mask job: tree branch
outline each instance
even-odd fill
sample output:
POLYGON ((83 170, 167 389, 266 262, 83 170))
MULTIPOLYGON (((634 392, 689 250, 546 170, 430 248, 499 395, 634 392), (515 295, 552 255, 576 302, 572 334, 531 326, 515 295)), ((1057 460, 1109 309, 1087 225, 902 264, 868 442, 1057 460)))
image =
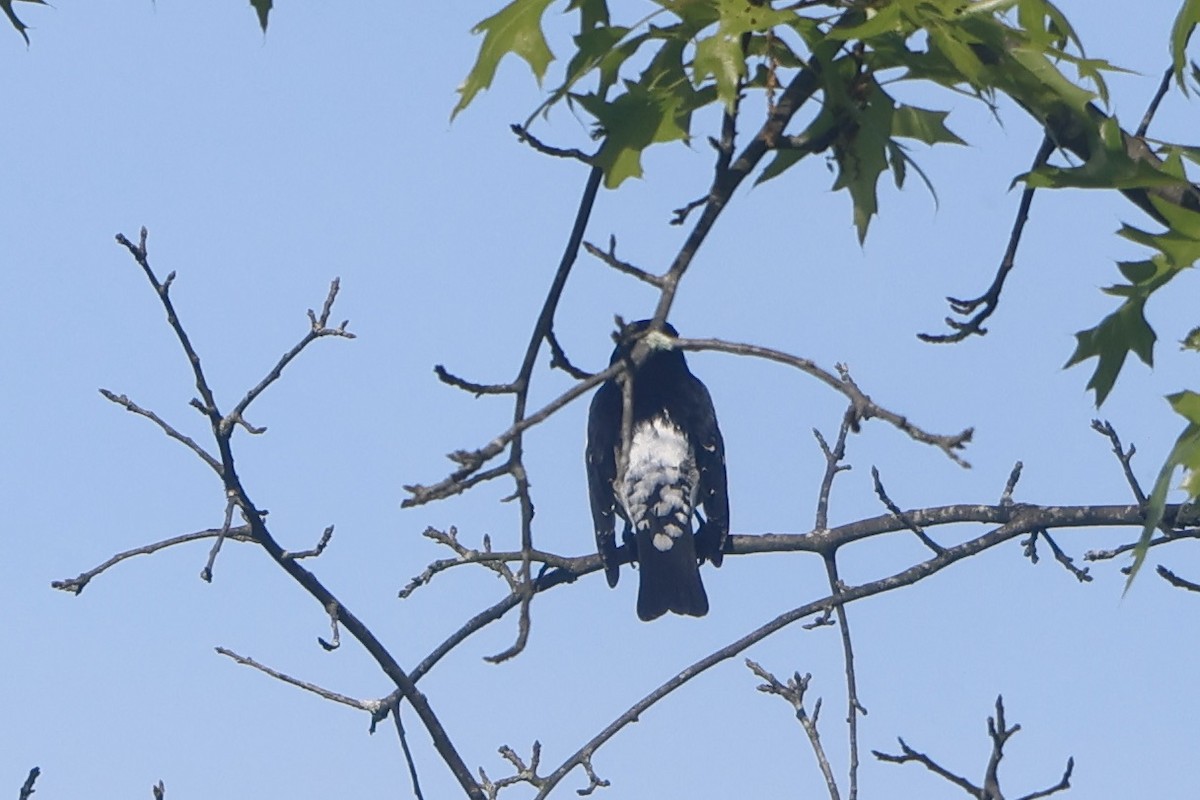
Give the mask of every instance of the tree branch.
MULTIPOLYGON (((1034 187, 1028 186, 1023 191, 1007 246, 992 283, 982 296, 966 300, 950 297, 946 298, 951 307, 952 313, 962 317, 975 314, 963 322, 947 316, 944 321, 954 332, 950 334, 917 334, 920 340, 930 343, 957 343, 972 335, 986 335, 987 331, 982 325, 997 309, 1006 279, 1015 265, 1015 257, 1028 216, 1035 191, 1034 187)), ((1044 165, 1056 146, 1054 139, 1048 134, 1044 138, 1036 154, 1030 172, 1044 165)))

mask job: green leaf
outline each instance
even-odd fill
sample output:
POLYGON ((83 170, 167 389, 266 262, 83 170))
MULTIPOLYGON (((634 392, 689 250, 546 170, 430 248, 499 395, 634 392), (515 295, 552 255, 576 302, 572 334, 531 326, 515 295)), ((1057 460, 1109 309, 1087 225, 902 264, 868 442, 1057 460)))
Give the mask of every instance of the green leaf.
POLYGON ((260 26, 265 35, 268 23, 268 18, 269 14, 272 9, 272 0, 250 0, 250 3, 256 12, 260 26))
POLYGON ((827 38, 838 41, 864 40, 873 38, 887 32, 901 30, 903 26, 902 9, 902 3, 890 3, 878 9, 869 7, 865 8, 865 20, 860 24, 849 27, 838 27, 829 31, 827 38))
POLYGON ((1171 35, 1171 53, 1175 80, 1186 95, 1187 89, 1184 79, 1184 70, 1188 63, 1186 52, 1187 45, 1196 25, 1200 23, 1200 0, 1185 0, 1173 24, 1171 35))
POLYGON ((761 184, 778 176, 807 156, 811 154, 812 150, 801 148, 785 148, 777 149, 771 162, 766 166, 761 174, 756 178, 755 185, 761 184))
POLYGON ((1144 318, 1145 297, 1130 297, 1114 312, 1105 317, 1096 327, 1076 333, 1077 347, 1063 368, 1068 368, 1094 357, 1099 360, 1086 388, 1095 391, 1096 405, 1101 406, 1110 392, 1129 352, 1134 352, 1146 365, 1153 366, 1153 346, 1157 336, 1144 318))
POLYGON ((1190 350, 1200 352, 1200 325, 1191 330, 1180 343, 1183 350, 1190 350))
POLYGON ((888 144, 888 160, 893 173, 897 188, 902 189, 906 179, 907 167, 911 166, 917 174, 930 194, 936 207, 941 205, 935 187, 925 172, 913 158, 907 154, 907 149, 903 145, 891 139, 888 144))
MULTIPOLYGON (((798 17, 793 10, 775 10, 768 4, 761 4, 747 0, 714 0, 719 23, 714 34, 696 40, 692 74, 693 83, 699 87, 709 76, 715 80, 718 98, 727 109, 732 108, 737 96, 740 81, 747 75, 746 54, 743 48, 743 40, 749 34, 765 31, 779 25, 789 25, 798 17)), ((695 3, 701 7, 707 4, 695 3)))
POLYGON ((930 39, 931 49, 941 54, 958 72, 958 81, 969 83, 972 87, 983 88, 987 82, 984 77, 985 68, 970 43, 959 36, 959 32, 939 24, 927 29, 930 39))
POLYGON ((662 89, 649 89, 638 83, 629 82, 625 93, 609 103, 595 94, 576 96, 577 100, 598 122, 604 134, 604 140, 596 157, 596 163, 604 169, 606 188, 615 189, 628 178, 642 176, 641 154, 650 144, 687 138, 686 113, 679 95, 662 89))
POLYGON ((1099 127, 1099 137, 1090 158, 1082 166, 1069 168, 1043 167, 1016 177, 1013 182, 1022 181, 1033 188, 1080 188, 1125 189, 1176 186, 1186 181, 1175 173, 1176 168, 1168 163, 1158 165, 1146 160, 1130 158, 1126 150, 1125 136, 1116 117, 1106 117, 1099 127))
POLYGON ((894 110, 891 123, 891 136, 916 139, 930 145, 946 143, 965 145, 964 141, 946 127, 945 120, 950 112, 929 110, 917 107, 900 104, 894 110))
MULTIPOLYGON (((23 38, 28 46, 30 40, 27 32, 28 26, 23 23, 16 14, 13 8, 13 0, 0 0, 0 7, 12 25, 23 38)), ((25 2, 29 2, 46 5, 45 0, 25 0, 25 2)))
POLYGON ((553 57, 541 27, 541 20, 551 0, 514 0, 496 14, 482 21, 471 30, 473 34, 485 36, 476 61, 458 91, 461 96, 452 113, 452 118, 465 109, 479 92, 491 86, 500 59, 509 53, 515 53, 526 61, 540 84, 553 57))
POLYGON ((717 88, 717 95, 726 108, 732 108, 737 95, 739 82, 746 70, 745 58, 740 43, 740 35, 735 36, 719 31, 713 35, 702 39, 696 42, 693 73, 693 79, 698 86, 708 77, 714 78, 717 88))
POLYGON ((561 87, 553 92, 551 97, 560 98, 580 79, 594 69, 599 68, 601 90, 607 89, 615 83, 620 66, 648 39, 646 33, 623 42, 631 29, 621 26, 599 26, 584 31, 575 37, 576 52, 568 65, 566 79, 561 87))
POLYGON ((1033 41, 1048 44, 1060 49, 1073 43, 1083 53, 1082 42, 1065 16, 1056 6, 1046 0, 1020 0, 1018 16, 1019 23, 1023 29, 1032 35, 1033 41))
POLYGON ((607 27, 610 23, 610 18, 606 0, 571 0, 566 8, 567 12, 579 10, 580 14, 580 31, 586 31, 596 27, 607 27))
POLYGON ((1187 493, 1190 501, 1200 497, 1200 396, 1193 392, 1181 392, 1167 397, 1175 410, 1190 421, 1181 433, 1159 472, 1147 504, 1147 516, 1139 539, 1133 551, 1134 558, 1126 584, 1127 591, 1145 560, 1154 531, 1164 519, 1167 493, 1176 470, 1182 467, 1186 471, 1182 487, 1187 493))
POLYGON ((894 102, 872 79, 864 107, 853 109, 854 124, 845 127, 833 150, 839 167, 839 174, 833 189, 849 189, 854 205, 853 217, 860 245, 864 241, 871 218, 878 210, 876 189, 879 176, 887 167, 887 148, 889 144, 894 102))

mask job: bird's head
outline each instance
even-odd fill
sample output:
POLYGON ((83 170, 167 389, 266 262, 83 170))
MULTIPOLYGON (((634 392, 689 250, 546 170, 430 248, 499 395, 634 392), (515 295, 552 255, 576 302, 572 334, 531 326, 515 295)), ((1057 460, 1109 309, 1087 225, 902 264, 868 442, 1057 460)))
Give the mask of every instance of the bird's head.
POLYGON ((616 363, 619 359, 628 358, 632 353, 634 348, 639 341, 643 341, 652 354, 656 352, 671 352, 674 348, 674 341, 679 335, 677 330, 669 322, 664 322, 659 330, 647 333, 653 320, 643 319, 625 325, 613 336, 617 344, 609 363, 616 363))

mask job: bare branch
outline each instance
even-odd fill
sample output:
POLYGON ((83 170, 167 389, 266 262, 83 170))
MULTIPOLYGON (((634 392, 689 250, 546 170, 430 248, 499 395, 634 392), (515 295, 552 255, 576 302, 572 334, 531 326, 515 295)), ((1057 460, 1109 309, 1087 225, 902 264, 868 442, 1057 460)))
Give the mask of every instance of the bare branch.
POLYGON ((552 327, 547 333, 546 340, 551 350, 551 368, 560 368, 577 380, 584 380, 592 377, 592 373, 579 369, 572 364, 565 351, 559 342, 552 327))
POLYGON ((416 800, 423 800, 417 768, 407 740, 407 735, 401 719, 401 711, 398 699, 392 707, 392 716, 404 757, 409 770, 410 778, 416 800))
POLYGON ((183 444, 219 475, 222 475, 222 466, 220 462, 200 446, 191 438, 181 433, 176 429, 153 412, 143 408, 132 401, 124 394, 118 395, 106 389, 100 388, 99 392, 109 401, 121 406, 130 412, 149 419, 154 423, 169 437, 183 444))
POLYGON ((1173 586, 1195 592, 1200 592, 1200 584, 1185 579, 1179 576, 1164 566, 1160 565, 1156 569, 1157 574, 1173 586))
POLYGON ((983 790, 970 783, 967 779, 950 772, 935 762, 926 755, 911 748, 902 738, 898 738, 898 742, 901 748, 901 753, 897 755, 889 754, 873 750, 872 754, 879 760, 888 763, 901 764, 911 762, 917 762, 944 779, 960 787, 967 793, 975 797, 983 797, 983 790))
POLYGON ((334 525, 329 525, 324 530, 317 544, 314 548, 307 550, 294 552, 284 551, 283 557, 287 559, 301 559, 320 556, 324 551, 330 541, 334 531, 334 525))
POLYGON ((653 317, 654 327, 665 321, 673 303, 679 282, 725 206, 743 180, 751 173, 774 145, 794 115, 813 95, 821 86, 819 74, 815 69, 802 69, 792 78, 757 133, 735 158, 731 158, 727 166, 720 163, 715 171, 714 179, 700 215, 663 278, 662 292, 653 317))
POLYGON ((951 564, 1028 532, 1030 519, 1037 513, 1030 514, 1026 506, 1014 506, 1011 510, 1012 516, 1009 522, 983 535, 946 549, 943 553, 885 578, 846 588, 839 593, 803 605, 784 613, 726 646, 711 653, 688 666, 633 705, 581 747, 548 776, 536 797, 544 798, 562 778, 622 729, 640 718, 651 706, 711 667, 740 653, 750 646, 795 622, 820 612, 828 606, 844 604, 909 585, 942 570, 951 564))
MULTIPOLYGON (((254 504, 235 469, 231 438, 241 412, 257 395, 253 388, 228 417, 222 417, 198 357, 176 313, 169 294, 174 275, 160 283, 149 265, 146 253, 146 231, 143 227, 139 244, 135 245, 121 234, 116 239, 129 250, 154 288, 167 314, 168 321, 189 360, 200 398, 193 403, 208 418, 219 454, 226 500, 229 505, 225 523, 217 535, 218 546, 230 529, 232 507, 236 505, 250 529, 251 536, 273 560, 325 608, 330 615, 334 631, 333 644, 322 642, 324 647, 337 646, 339 625, 344 625, 409 701, 425 726, 439 755, 447 765, 466 794, 474 800, 483 797, 482 792, 426 698, 375 635, 313 575, 287 554, 268 530, 265 520, 266 514, 254 504)), ((319 317, 310 311, 309 315, 313 331, 325 331, 337 289, 335 280, 319 317)), ((346 335, 344 323, 327 335, 346 335)), ((286 355, 276 367, 280 371, 292 356, 286 355)), ((211 573, 211 563, 217 550, 215 546, 206 572, 211 573)), ((264 383, 268 386, 274 379, 269 374, 264 383)))
POLYGON ((468 490, 474 486, 510 473, 512 464, 506 462, 488 470, 457 480, 453 476, 431 486, 426 486, 418 484, 404 485, 403 489, 413 496, 402 501, 401 506, 406 508, 416 506, 457 495, 468 490))
POLYGON ((481 475, 470 481, 471 476, 486 462, 500 453, 522 432, 538 424, 572 401, 621 371, 624 365, 616 364, 575 385, 533 414, 524 417, 483 447, 473 451, 458 451, 450 456, 461 468, 444 480, 428 486, 417 484, 403 486, 412 496, 402 501, 402 507, 412 507, 459 494, 477 483, 511 472, 509 463, 492 469, 486 476, 481 475))
POLYGON ((337 599, 331 599, 326 606, 326 611, 330 618, 331 634, 331 640, 328 641, 319 636, 317 640, 322 648, 328 652, 340 648, 340 634, 339 621, 340 605, 337 599))
POLYGON ((589 242, 583 242, 584 249, 591 255, 618 271, 636 278, 644 282, 661 289, 663 285, 663 280, 662 276, 652 274, 628 262, 622 260, 617 257, 615 252, 616 242, 615 236, 610 236, 608 252, 603 250, 589 242))
POLYGON ((267 666, 249 657, 240 655, 235 652, 223 647, 215 647, 215 651, 219 654, 227 657, 241 665, 250 667, 278 680, 309 692, 325 699, 359 710, 366 711, 373 714, 378 710, 379 700, 359 700, 294 677, 267 666))
POLYGON ((541 751, 541 743, 535 740, 533 744, 529 765, 507 745, 500 747, 498 753, 514 767, 514 774, 496 781, 490 779, 482 767, 479 770, 482 785, 489 800, 495 800, 501 790, 513 785, 524 783, 530 784, 536 788, 541 786, 544 779, 537 775, 537 770, 540 763, 541 751))
MULTIPOLYGON (((352 339, 357 337, 345 329, 349 321, 344 321, 336 328, 328 328, 328 321, 340 287, 340 278, 333 278, 319 317, 310 308, 307 313, 310 323, 310 329, 301 340, 282 356, 261 381, 247 392, 223 421, 225 428, 239 422, 244 424, 243 415, 252 402, 281 377, 283 369, 294 360, 307 346, 317 339, 331 336, 352 339)), ((260 432, 266 429, 253 429, 252 432, 260 432)))
POLYGON ((235 497, 228 497, 226 505, 224 521, 211 549, 206 563, 199 576, 206 582, 212 582, 212 572, 216 558, 231 527, 233 512, 236 506, 236 501, 235 497))
POLYGON ((930 433, 914 425, 904 416, 879 406, 856 385, 843 365, 840 369, 841 376, 836 376, 818 366, 812 360, 795 356, 773 349, 751 344, 729 342, 717 339, 676 339, 675 345, 678 349, 688 351, 712 351, 757 357, 794 367, 814 377, 847 397, 853 405, 856 418, 863 420, 877 418, 886 421, 916 441, 937 447, 956 463, 965 467, 970 467, 958 454, 973 437, 973 429, 969 428, 952 435, 930 433))
POLYGON ((744 663, 754 674, 765 682, 756 688, 761 692, 782 697, 793 706, 796 717, 807 735, 825 780, 831 800, 840 800, 839 788, 821 742, 817 724, 821 705, 819 698, 810 717, 804 704, 804 696, 811 679, 811 674, 801 675, 797 672, 784 684, 753 660, 747 658, 744 663))
POLYGON ((871 471, 876 494, 888 510, 900 520, 911 531, 916 535, 921 542, 935 554, 939 554, 945 550, 930 538, 921 527, 910 520, 889 497, 883 485, 877 468, 873 465, 871 471))
MULTIPOLYGON (((93 578, 119 563, 135 556, 148 555, 166 548, 203 539, 221 536, 223 528, 213 528, 177 536, 158 542, 118 553, 106 561, 74 578, 52 581, 51 587, 76 594, 80 593, 93 578)), ((244 525, 224 531, 225 538, 243 542, 255 542, 250 526, 244 525)))
MULTIPOLYGON (((978 800, 1004 800, 997 771, 1004 754, 1004 747, 1009 739, 1020 730, 1020 725, 1008 727, 1006 723, 1002 698, 998 696, 995 704, 996 714, 987 720, 988 735, 992 742, 992 749, 985 772, 982 786, 976 786, 965 778, 949 771, 927 755, 913 749, 900 738, 901 753, 896 755, 873 751, 876 758, 884 762, 900 764, 911 762, 919 763, 944 779, 962 789, 965 793, 978 800)), ((1069 779, 1073 770, 1073 758, 1069 758, 1064 774, 1058 783, 1051 787, 1022 796, 1021 800, 1036 800, 1069 788, 1069 779)))
POLYGON ((1065 553, 1050 535, 1047 530, 1041 529, 1031 532, 1029 538, 1020 542, 1025 549, 1024 555, 1036 564, 1038 560, 1036 549, 1036 541, 1039 535, 1044 538, 1058 562, 1080 582, 1091 582, 1093 579, 1087 568, 1081 568, 1076 566, 1073 559, 1065 553))
POLYGON ((594 164, 594 157, 574 148, 566 149, 551 146, 544 143, 528 131, 525 126, 518 124, 511 124, 510 129, 519 139, 540 153, 554 157, 575 159, 590 166, 594 164))
POLYGON ((1169 89, 1173 72, 1173 67, 1168 67, 1165 71, 1158 87, 1134 135, 1138 138, 1144 138, 1161 102, 1169 89))
POLYGON ((215 423, 219 418, 216 402, 202 369, 200 359, 181 324, 170 296, 170 289, 175 277, 175 272, 170 272, 163 282, 159 281, 148 261, 147 240, 149 234, 145 226, 140 229, 139 243, 135 245, 123 234, 116 234, 116 240, 128 250, 141 268, 157 294, 167 314, 167 321, 184 351, 192 370, 199 397, 200 408, 215 423))
POLYGON ((1091 425, 1093 430, 1108 438, 1112 446, 1113 452, 1120 462, 1127 481, 1138 503, 1144 506, 1147 502, 1147 497, 1144 492, 1132 469, 1131 462, 1137 448, 1132 444, 1125 450, 1115 429, 1108 420, 1093 419, 1091 425))
POLYGON ((19 794, 19 800, 29 800, 35 792, 34 785, 40 774, 40 768, 36 766, 31 768, 24 783, 21 788, 19 794))
MULTIPOLYGON (((848 800, 857 799, 859 758, 858 749, 858 714, 867 712, 858 699, 853 647, 846 608, 842 603, 834 604, 843 650, 843 657, 847 694, 847 725, 849 758, 848 773, 848 800)), ((856 429, 857 419, 855 408, 851 405, 844 414, 835 444, 831 449, 821 434, 814 428, 814 432, 827 462, 819 489, 817 510, 814 529, 821 532, 827 529, 829 499, 834 478, 840 472, 850 469, 850 465, 842 463, 845 453, 847 436, 852 429, 856 429)), ((832 547, 822 552, 832 598, 839 598, 844 588, 837 566, 837 547, 832 547)), ((820 760, 825 760, 815 733, 816 711, 809 736, 820 760)), ((838 800, 837 788, 825 763, 823 767, 833 800, 838 800)), ((807 686, 807 677, 802 682, 797 672, 795 679, 802 699, 803 686, 807 686)), ((873 469, 878 487, 877 472, 873 469)))
POLYGON ((845 453, 847 435, 855 423, 855 411, 852 405, 844 415, 834 447, 830 448, 820 431, 814 427, 813 433, 818 442, 826 461, 826 466, 819 490, 814 529, 819 531, 827 529, 829 500, 833 481, 838 473, 850 470, 850 465, 841 463, 845 453))
MULTIPOLYGON (((1029 213, 1035 191, 1035 187, 1027 186, 1023 191, 1007 246, 992 283, 982 296, 967 300, 947 297, 953 313, 960 316, 975 315, 962 322, 946 316, 945 323, 955 332, 948 334, 917 334, 920 340, 930 343, 957 343, 973 335, 985 335, 988 331, 982 325, 997 309, 1006 279, 1015 265, 1015 257, 1029 213)), ((1047 134, 1040 145, 1030 170, 1036 170, 1045 164, 1056 146, 1051 134, 1047 134)))
POLYGON ((999 501, 1001 505, 1009 505, 1013 503, 1012 497, 1023 470, 1023 462, 1018 460, 1014 465, 1007 480, 999 501))
MULTIPOLYGON (((1151 548, 1177 541, 1187 539, 1200 539, 1200 529, 1187 529, 1178 531, 1171 530, 1165 535, 1153 538, 1147 543, 1147 547, 1151 548)), ((1097 550, 1088 550, 1083 557, 1085 561, 1095 561, 1110 560, 1120 555, 1133 551, 1137 545, 1135 541, 1111 549, 1097 550)), ((1137 510, 1141 511, 1140 505, 1137 510)))
POLYGON ((673 215, 669 223, 674 226, 680 226, 684 224, 687 218, 693 210, 704 205, 709 201, 707 195, 686 203, 684 206, 672 210, 673 215))
POLYGON ((516 392, 516 385, 512 383, 502 384, 481 384, 468 381, 449 372, 440 363, 434 366, 434 372, 442 382, 473 394, 477 397, 492 394, 512 394, 516 392))

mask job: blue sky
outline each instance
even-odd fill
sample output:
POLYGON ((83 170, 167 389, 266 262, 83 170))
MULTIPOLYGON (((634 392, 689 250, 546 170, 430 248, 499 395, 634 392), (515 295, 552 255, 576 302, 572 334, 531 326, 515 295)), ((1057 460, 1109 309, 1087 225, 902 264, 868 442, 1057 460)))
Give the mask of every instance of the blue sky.
MULTIPOLYGON (((306 695, 214 654, 219 645, 363 700, 387 695, 388 681, 351 640, 330 655, 315 644, 328 631, 324 613, 257 550, 230 542, 209 586, 199 580, 207 543, 127 561, 73 597, 48 587, 130 547, 221 523, 221 487, 195 457, 96 393, 108 387, 202 437, 188 370, 146 280, 112 236, 147 226, 152 264, 178 275, 172 292, 221 400, 234 402, 301 336, 334 275, 343 282, 335 313, 359 338, 317 342, 257 404, 249 419, 270 432, 237 440, 240 472, 286 547, 303 550, 335 523, 333 543, 312 569, 410 665, 505 589, 485 570, 457 569, 401 602, 395 593, 443 551, 419 535, 430 524, 509 549, 519 543, 518 517, 502 481, 441 504, 401 511, 402 484, 437 481, 450 469, 445 452, 483 444, 507 426, 506 402, 472 398, 435 381, 434 363, 484 383, 513 377, 568 231, 586 173, 579 164, 536 155, 508 132, 541 98, 523 63, 504 61, 494 86, 451 124, 449 115, 478 43, 467 31, 495 8, 485 4, 366 4, 342 10, 281 5, 264 39, 246 3, 23 7, 33 45, 0 31, 7 157, 0 195, 5 311, 2 498, 9 512, 0 567, 0 597, 8 610, 0 691, 0 785, 13 792, 36 764, 44 797, 143 796, 161 778, 171 797, 408 796, 407 773, 390 730, 368 737, 366 716, 306 695)), ((876 422, 854 437, 830 509, 835 524, 882 513, 869 482, 873 464, 902 508, 997 500, 1015 460, 1025 462, 1017 500, 1040 503, 1127 503, 1131 494, 1105 441, 1092 432, 1086 368, 1063 371, 1074 337, 1114 307, 1097 289, 1118 279, 1113 263, 1142 253, 1112 234, 1123 221, 1151 225, 1118 196, 1040 193, 1006 297, 986 336, 951 348, 920 344, 914 333, 938 329, 948 295, 969 296, 985 289, 1003 250, 1019 195, 1007 186, 1030 162, 1041 135, 1018 109, 1002 103, 1001 124, 962 95, 913 95, 914 102, 951 110, 950 125, 973 146, 914 153, 939 189, 938 207, 915 181, 902 193, 886 185, 866 246, 856 243, 849 203, 820 158, 736 197, 683 283, 671 320, 686 335, 751 341, 849 368, 874 400, 942 433, 976 426, 968 471, 876 422)), ((1074 754, 1076 796, 1169 796, 1190 777, 1200 700, 1169 678, 1194 659, 1190 598, 1147 574, 1124 600, 1115 564, 1094 566, 1095 582, 1081 586, 1047 556, 1031 567, 1014 541, 915 586, 853 605, 865 749, 893 750, 896 735, 977 780, 989 753, 984 723, 999 692, 1022 731, 1011 741, 1002 773, 1013 797, 1052 784, 1074 754)), ((481 660, 512 642, 514 621, 495 623, 449 657, 420 683, 469 764, 507 775, 495 748, 541 742, 550 767, 677 670, 786 610, 827 593, 820 560, 801 554, 733 558, 704 574, 713 610, 705 619, 636 620, 632 572, 611 592, 597 574, 537 600, 528 652, 498 667, 481 660)), ((734 659, 693 681, 603 748, 594 760, 613 797, 821 795, 823 783, 791 712, 734 659)), ((736 533, 809 531, 823 462, 810 429, 835 433, 842 402, 814 380, 767 364, 702 353, 690 360, 713 394, 727 442, 733 527, 736 533)), ((662 269, 682 241, 669 212, 707 190, 711 156, 700 127, 695 143, 648 154, 645 179, 602 194, 587 235, 648 269, 662 269)), ((1160 337, 1155 371, 1133 363, 1101 413, 1139 448, 1135 464, 1148 484, 1178 431, 1161 395, 1192 385, 1196 368, 1174 345, 1195 323, 1196 275, 1186 274, 1149 308, 1160 337)), ((585 403, 574 403, 527 439, 539 547, 575 556, 593 548, 582 463, 585 403)), ((1062 3, 1092 53, 1138 72, 1111 78, 1116 113, 1135 125, 1165 68, 1173 3, 1151 4, 1125 19, 1087 3, 1062 3)), ((555 326, 575 362, 595 370, 607 362, 613 315, 649 316, 653 292, 581 257, 555 326)), ((747 653, 780 676, 810 672, 834 766, 845 765, 840 649, 834 630, 795 626, 747 653)), ((955 797, 957 791, 914 766, 875 765, 864 758, 863 797, 955 797)), ((890 536, 844 551, 844 578, 859 583, 925 557, 909 536, 890 536)), ((406 717, 427 797, 453 796, 453 782, 411 714, 406 717)), ((1174 94, 1151 133, 1186 140, 1195 111, 1174 94)), ((551 143, 586 147, 586 125, 562 112, 536 130, 551 143)), ((1132 532, 1088 530, 1057 537, 1073 555, 1128 540, 1132 532)), ((545 402, 570 384, 542 358, 532 398, 545 402)), ((1200 562, 1184 544, 1154 558, 1197 578, 1200 562)), ((983 529, 938 532, 949 543, 983 529)))

